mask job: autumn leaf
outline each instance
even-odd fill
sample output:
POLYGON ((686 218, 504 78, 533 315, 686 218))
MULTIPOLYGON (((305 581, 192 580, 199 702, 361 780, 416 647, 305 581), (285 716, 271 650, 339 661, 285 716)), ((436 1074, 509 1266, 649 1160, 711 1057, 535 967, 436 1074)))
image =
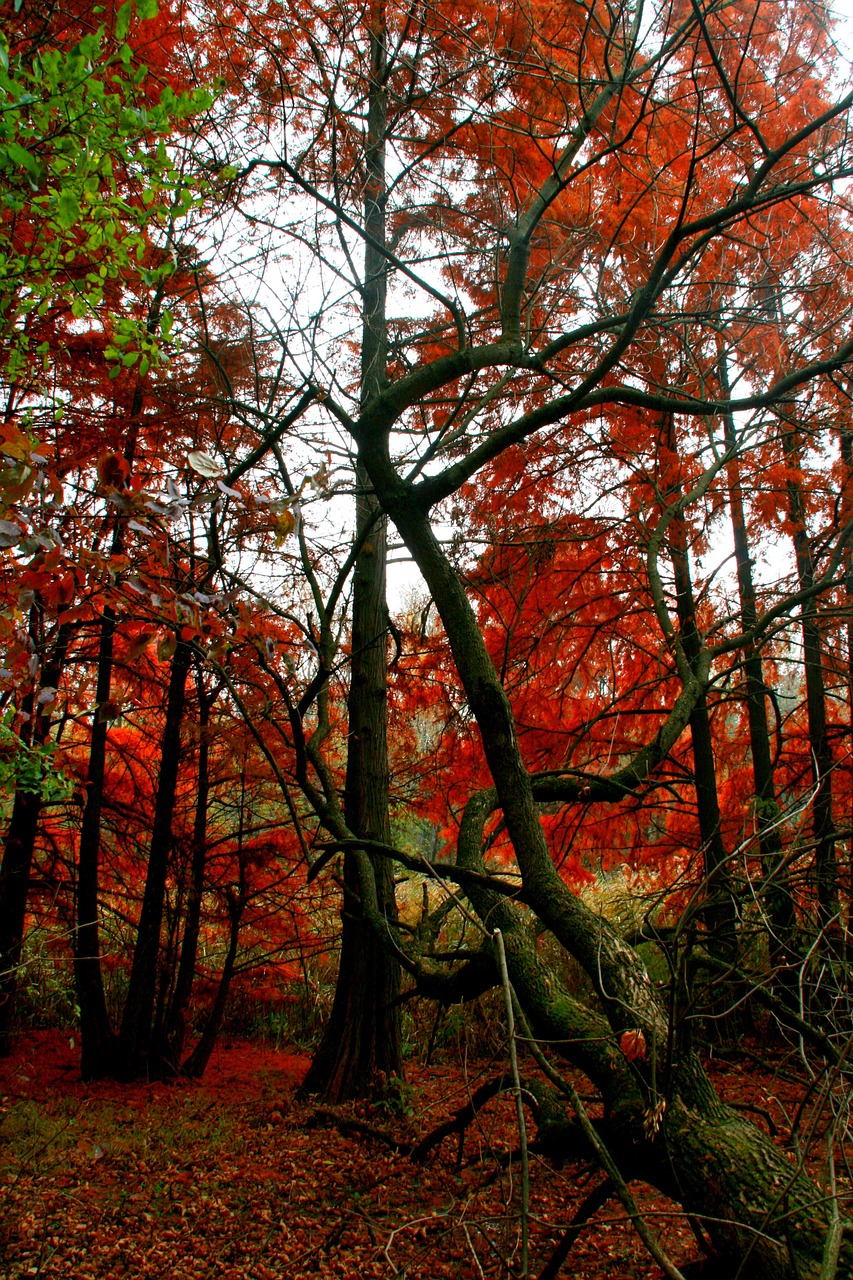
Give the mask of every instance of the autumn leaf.
POLYGON ((96 468, 99 481, 105 488, 120 488, 128 477, 130 469, 126 460, 114 451, 107 451, 99 457, 96 468))
POLYGON ((208 454, 202 451, 193 451, 188 454, 188 463, 192 470, 203 477, 209 479, 220 479, 228 473, 208 454))
POLYGON ((0 471, 0 487, 4 492, 4 497, 11 502, 21 501, 30 493, 34 486, 38 475, 38 471, 21 461, 0 471))
POLYGON ((151 642, 155 637, 156 632, 142 632, 130 643, 127 653, 127 657, 129 661, 133 661, 141 656, 149 646, 151 642))
POLYGON ((641 1029, 632 1029, 623 1033, 620 1039, 620 1049, 629 1062, 645 1059, 647 1046, 644 1034, 641 1029))
POLYGON ((22 535, 22 531, 19 525, 13 521, 5 520, 0 520, 0 548, 8 548, 17 545, 22 535))
POLYGON ((29 457, 32 447, 30 440, 26 434, 10 422, 0 427, 0 452, 14 459, 21 460, 29 457))
POLYGON ((158 660, 163 661, 170 659, 174 655, 177 645, 177 639, 174 633, 169 632, 161 637, 157 647, 157 654, 158 660))
POLYGON ((277 545, 281 545, 294 530, 297 523, 296 517, 290 509, 285 509, 276 519, 274 526, 277 545))

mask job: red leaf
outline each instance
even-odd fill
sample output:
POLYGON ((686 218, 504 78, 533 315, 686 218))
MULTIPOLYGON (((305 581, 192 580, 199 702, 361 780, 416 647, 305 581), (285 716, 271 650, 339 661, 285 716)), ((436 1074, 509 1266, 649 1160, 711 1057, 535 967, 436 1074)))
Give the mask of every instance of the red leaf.
POLYGON ((97 474, 100 482, 104 487, 120 488, 126 480, 130 470, 127 462, 123 457, 112 451, 108 451, 100 456, 97 463, 97 474))
POLYGON ((644 1060, 646 1056, 646 1040, 642 1029, 633 1029, 623 1033, 620 1039, 620 1049, 629 1062, 637 1060, 644 1060))

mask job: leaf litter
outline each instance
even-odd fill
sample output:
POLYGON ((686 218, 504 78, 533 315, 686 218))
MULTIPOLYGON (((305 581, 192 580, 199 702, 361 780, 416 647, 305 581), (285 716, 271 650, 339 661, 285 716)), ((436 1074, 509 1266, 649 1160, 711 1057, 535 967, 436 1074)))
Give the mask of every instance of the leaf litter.
MULTIPOLYGON (((484 1107, 463 1138, 447 1137, 422 1166, 384 1140, 409 1148, 455 1112, 500 1064, 481 1063, 465 1071, 458 1063, 408 1067, 404 1106, 366 1104, 331 1110, 295 1096, 309 1058, 248 1041, 226 1041, 217 1048, 203 1080, 122 1084, 79 1080, 79 1055, 59 1032, 35 1032, 23 1037, 15 1057, 0 1061, 0 1278, 7 1280, 36 1276, 99 1280, 111 1277, 241 1280, 319 1280, 341 1276, 433 1280, 517 1275, 519 1256, 519 1179, 512 1100, 507 1094, 484 1107)), ((657 1273, 618 1206, 609 1201, 584 1228, 560 1274, 584 1280, 642 1280, 657 1273)), ((531 1276, 537 1276, 600 1174, 577 1162, 557 1170, 534 1156, 531 1161, 531 1276)), ((698 1253, 685 1215, 650 1189, 638 1188, 638 1199, 667 1251, 681 1265, 698 1253)), ((728 1067, 729 1083, 781 1126, 790 1110, 779 1081, 756 1082, 754 1068, 744 1067, 742 1080, 728 1067)))

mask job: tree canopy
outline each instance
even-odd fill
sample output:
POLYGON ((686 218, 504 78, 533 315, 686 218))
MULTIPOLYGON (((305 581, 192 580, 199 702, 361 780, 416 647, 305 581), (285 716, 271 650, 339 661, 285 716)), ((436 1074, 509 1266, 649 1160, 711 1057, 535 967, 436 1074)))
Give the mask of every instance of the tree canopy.
MULTIPOLYGON (((591 1149, 631 1214, 630 1181, 649 1181, 698 1219, 726 1265, 776 1277, 851 1275, 851 1243, 837 1201, 715 1093, 702 1065, 708 1041, 760 1016, 842 1084, 849 1047, 850 733, 853 716, 851 83, 823 6, 774 0, 401 5, 375 0, 344 9, 322 3, 157 7, 148 0, 97 15, 58 4, 42 22, 6 5, 0 75, 0 294, 3 300, 3 689, 8 831, 0 883, 1 1037, 9 1037, 27 915, 70 937, 87 1077, 201 1072, 235 978, 262 963, 286 986, 306 956, 336 948, 333 902, 342 908, 341 960, 331 1021, 305 1086, 340 1100, 402 1071, 399 1005, 418 994, 448 1006, 499 986, 531 1055, 524 1080, 548 1155, 591 1149), (592 1122, 559 1063, 584 1071, 603 1106, 592 1122), (218 961, 203 1019, 200 954, 218 961), (409 566, 406 592, 386 587, 400 560, 409 566)), ((642 1225, 663 1271, 678 1274, 642 1225)))

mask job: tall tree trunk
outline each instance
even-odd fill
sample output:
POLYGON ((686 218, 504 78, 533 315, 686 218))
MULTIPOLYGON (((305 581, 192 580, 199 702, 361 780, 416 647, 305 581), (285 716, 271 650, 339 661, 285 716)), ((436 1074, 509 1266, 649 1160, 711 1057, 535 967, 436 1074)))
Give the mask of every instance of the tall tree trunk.
POLYGON ((186 916, 175 985, 165 1020, 163 1042, 160 1054, 167 1071, 178 1071, 186 1033, 186 1014, 190 1001, 196 968, 207 853, 207 822, 210 793, 209 749, 209 717, 213 698, 206 695, 200 673, 197 678, 199 704, 199 751, 197 773, 197 795, 193 829, 189 887, 187 897, 186 916))
MULTIPOLYGON (((709 949, 719 958, 734 964, 737 949, 735 906, 725 847, 722 835, 714 753, 707 699, 703 691, 699 696, 690 717, 694 780, 700 837, 702 843, 704 875, 707 887, 707 905, 705 915, 709 936, 709 949)), ((674 523, 674 544, 671 551, 676 591, 676 604, 683 649, 693 672, 697 670, 702 649, 696 621, 695 604, 683 521, 677 519, 674 523)))
POLYGON ((195 1047, 181 1067, 182 1074, 198 1079, 206 1068, 222 1023, 235 966, 239 938, 240 924, 246 900, 244 844, 246 773, 244 757, 241 779, 237 843, 237 852, 239 872, 239 888, 235 891, 230 885, 226 891, 226 896, 230 923, 228 947, 215 998, 201 1035, 195 1047))
MULTIPOLYGON (((849 732, 853 737, 853 549, 848 541, 845 551, 844 570, 846 617, 846 676, 849 732)), ((853 489, 853 428, 848 419, 840 434, 841 455, 845 474, 845 494, 850 494, 853 489)), ((853 833, 850 837, 846 873, 848 912, 847 928, 848 940, 851 923, 849 917, 850 903, 853 898, 853 833)), ((842 507, 841 525, 853 518, 853 502, 849 497, 842 507)))
POLYGON ((115 613, 108 605, 104 610, 100 629, 97 672, 95 707, 91 729, 85 803, 82 815, 79 846, 74 944, 74 972, 81 1033, 81 1072, 84 1079, 94 1079, 113 1074, 116 1062, 117 1041, 112 1029, 107 1008, 100 959, 98 898, 99 894, 99 863, 108 722, 101 710, 110 699, 116 619, 115 613))
POLYGON ((0 1056, 7 1056, 13 1049, 13 1032, 16 1006, 17 974, 20 963, 31 869, 41 809, 41 798, 37 792, 17 790, 15 794, 0 872, 0 1056))
MULTIPOLYGON (((766 690, 761 653, 754 642, 748 642, 744 649, 743 664, 759 845, 763 868, 764 897, 769 921, 769 942, 772 970, 781 992, 791 1001, 796 1000, 796 915, 787 872, 779 822, 780 813, 775 788, 766 702, 766 690)), ((731 455, 727 468, 729 503, 743 631, 748 633, 757 624, 758 612, 740 474, 734 418, 728 413, 723 415, 725 448, 731 455)), ((729 399, 730 389, 725 353, 720 351, 718 361, 720 385, 724 398, 729 399)))
MULTIPOLYGON (((11 1052, 18 968, 20 963, 31 870, 42 806, 41 795, 37 789, 15 790, 12 811, 0 869, 0 1057, 11 1052)), ((29 717, 29 745, 36 749, 44 747, 49 736, 51 720, 50 710, 38 704, 35 689, 24 698, 22 709, 29 717)), ((50 657, 42 670, 39 682, 43 688, 57 688, 65 661, 71 628, 65 623, 59 627, 50 657)), ((30 636, 36 640, 40 617, 40 605, 36 602, 32 607, 30 618, 30 636)))
POLYGON ((172 658, 165 719, 161 744, 161 754, 146 878, 128 988, 120 1031, 121 1073, 130 1077, 148 1072, 157 1066, 149 1060, 153 1013, 156 995, 159 950, 181 751, 180 732, 184 714, 186 685, 191 655, 190 647, 179 640, 172 658))
MULTIPOLYGON (((736 910, 722 834, 714 752, 706 693, 702 690, 696 699, 689 719, 698 823, 703 856, 703 870, 706 888, 706 903, 703 913, 708 934, 709 950, 719 959, 733 965, 736 958, 736 910)), ((676 514, 670 525, 670 557, 672 562, 681 645, 689 667, 695 674, 700 666, 702 643, 697 621, 685 520, 681 514, 676 514)), ((663 424, 662 439, 665 446, 662 456, 662 466, 666 468, 666 458, 679 456, 672 415, 668 415, 663 424)), ((681 481, 668 485, 663 481, 673 501, 680 495, 681 481)))
MULTIPOLYGON (((833 815, 832 769, 833 759, 827 728, 823 646, 816 599, 812 597, 804 601, 801 607, 801 620, 810 763, 814 793, 812 802, 814 854, 818 925, 823 943, 828 945, 838 932, 839 914, 838 870, 835 851, 836 837, 833 815)), ((790 474, 787 483, 788 502, 799 587, 804 592, 815 584, 815 565, 805 520, 805 506, 799 481, 790 474)), ((781 438, 785 459, 790 468, 799 468, 800 448, 796 428, 782 421, 781 438)))
MULTIPOLYGON (((105 605, 99 635, 95 705, 91 730, 85 804, 81 821, 73 949, 75 984, 80 1021, 81 1043, 81 1073, 84 1080, 113 1075, 118 1064, 118 1040, 112 1028, 106 1002, 100 955, 99 922, 99 867, 108 724, 104 709, 110 699, 117 616, 111 606, 105 605)), ((122 456, 132 470, 138 440, 144 397, 142 381, 137 381, 130 406, 128 431, 122 456)), ((162 280, 156 291, 147 320, 147 332, 153 333, 158 323, 165 284, 162 280)), ((123 525, 117 519, 112 536, 111 554, 118 557, 123 551, 123 525)))
MULTIPOLYGON (((345 821, 355 835, 382 841, 389 840, 387 730, 387 606, 386 597, 387 521, 374 496, 370 479, 360 457, 356 466, 356 538, 362 540, 354 573, 351 642, 352 653, 348 713, 345 821)), ((358 858, 350 852, 344 857, 344 898, 340 965, 331 1017, 303 1087, 335 1102, 368 1092, 386 1077, 402 1073, 399 1014, 395 1003, 400 991, 400 967, 360 916, 358 858)), ((361 405, 365 405, 386 386, 387 346, 386 301, 387 263, 381 249, 385 242, 385 157, 387 122, 386 85, 386 37, 384 0, 371 6, 370 54, 371 74, 366 155, 367 183, 363 218, 368 238, 365 247, 361 381, 361 405)), ((381 859, 370 859, 378 904, 393 937, 397 916, 392 865, 381 859)))

